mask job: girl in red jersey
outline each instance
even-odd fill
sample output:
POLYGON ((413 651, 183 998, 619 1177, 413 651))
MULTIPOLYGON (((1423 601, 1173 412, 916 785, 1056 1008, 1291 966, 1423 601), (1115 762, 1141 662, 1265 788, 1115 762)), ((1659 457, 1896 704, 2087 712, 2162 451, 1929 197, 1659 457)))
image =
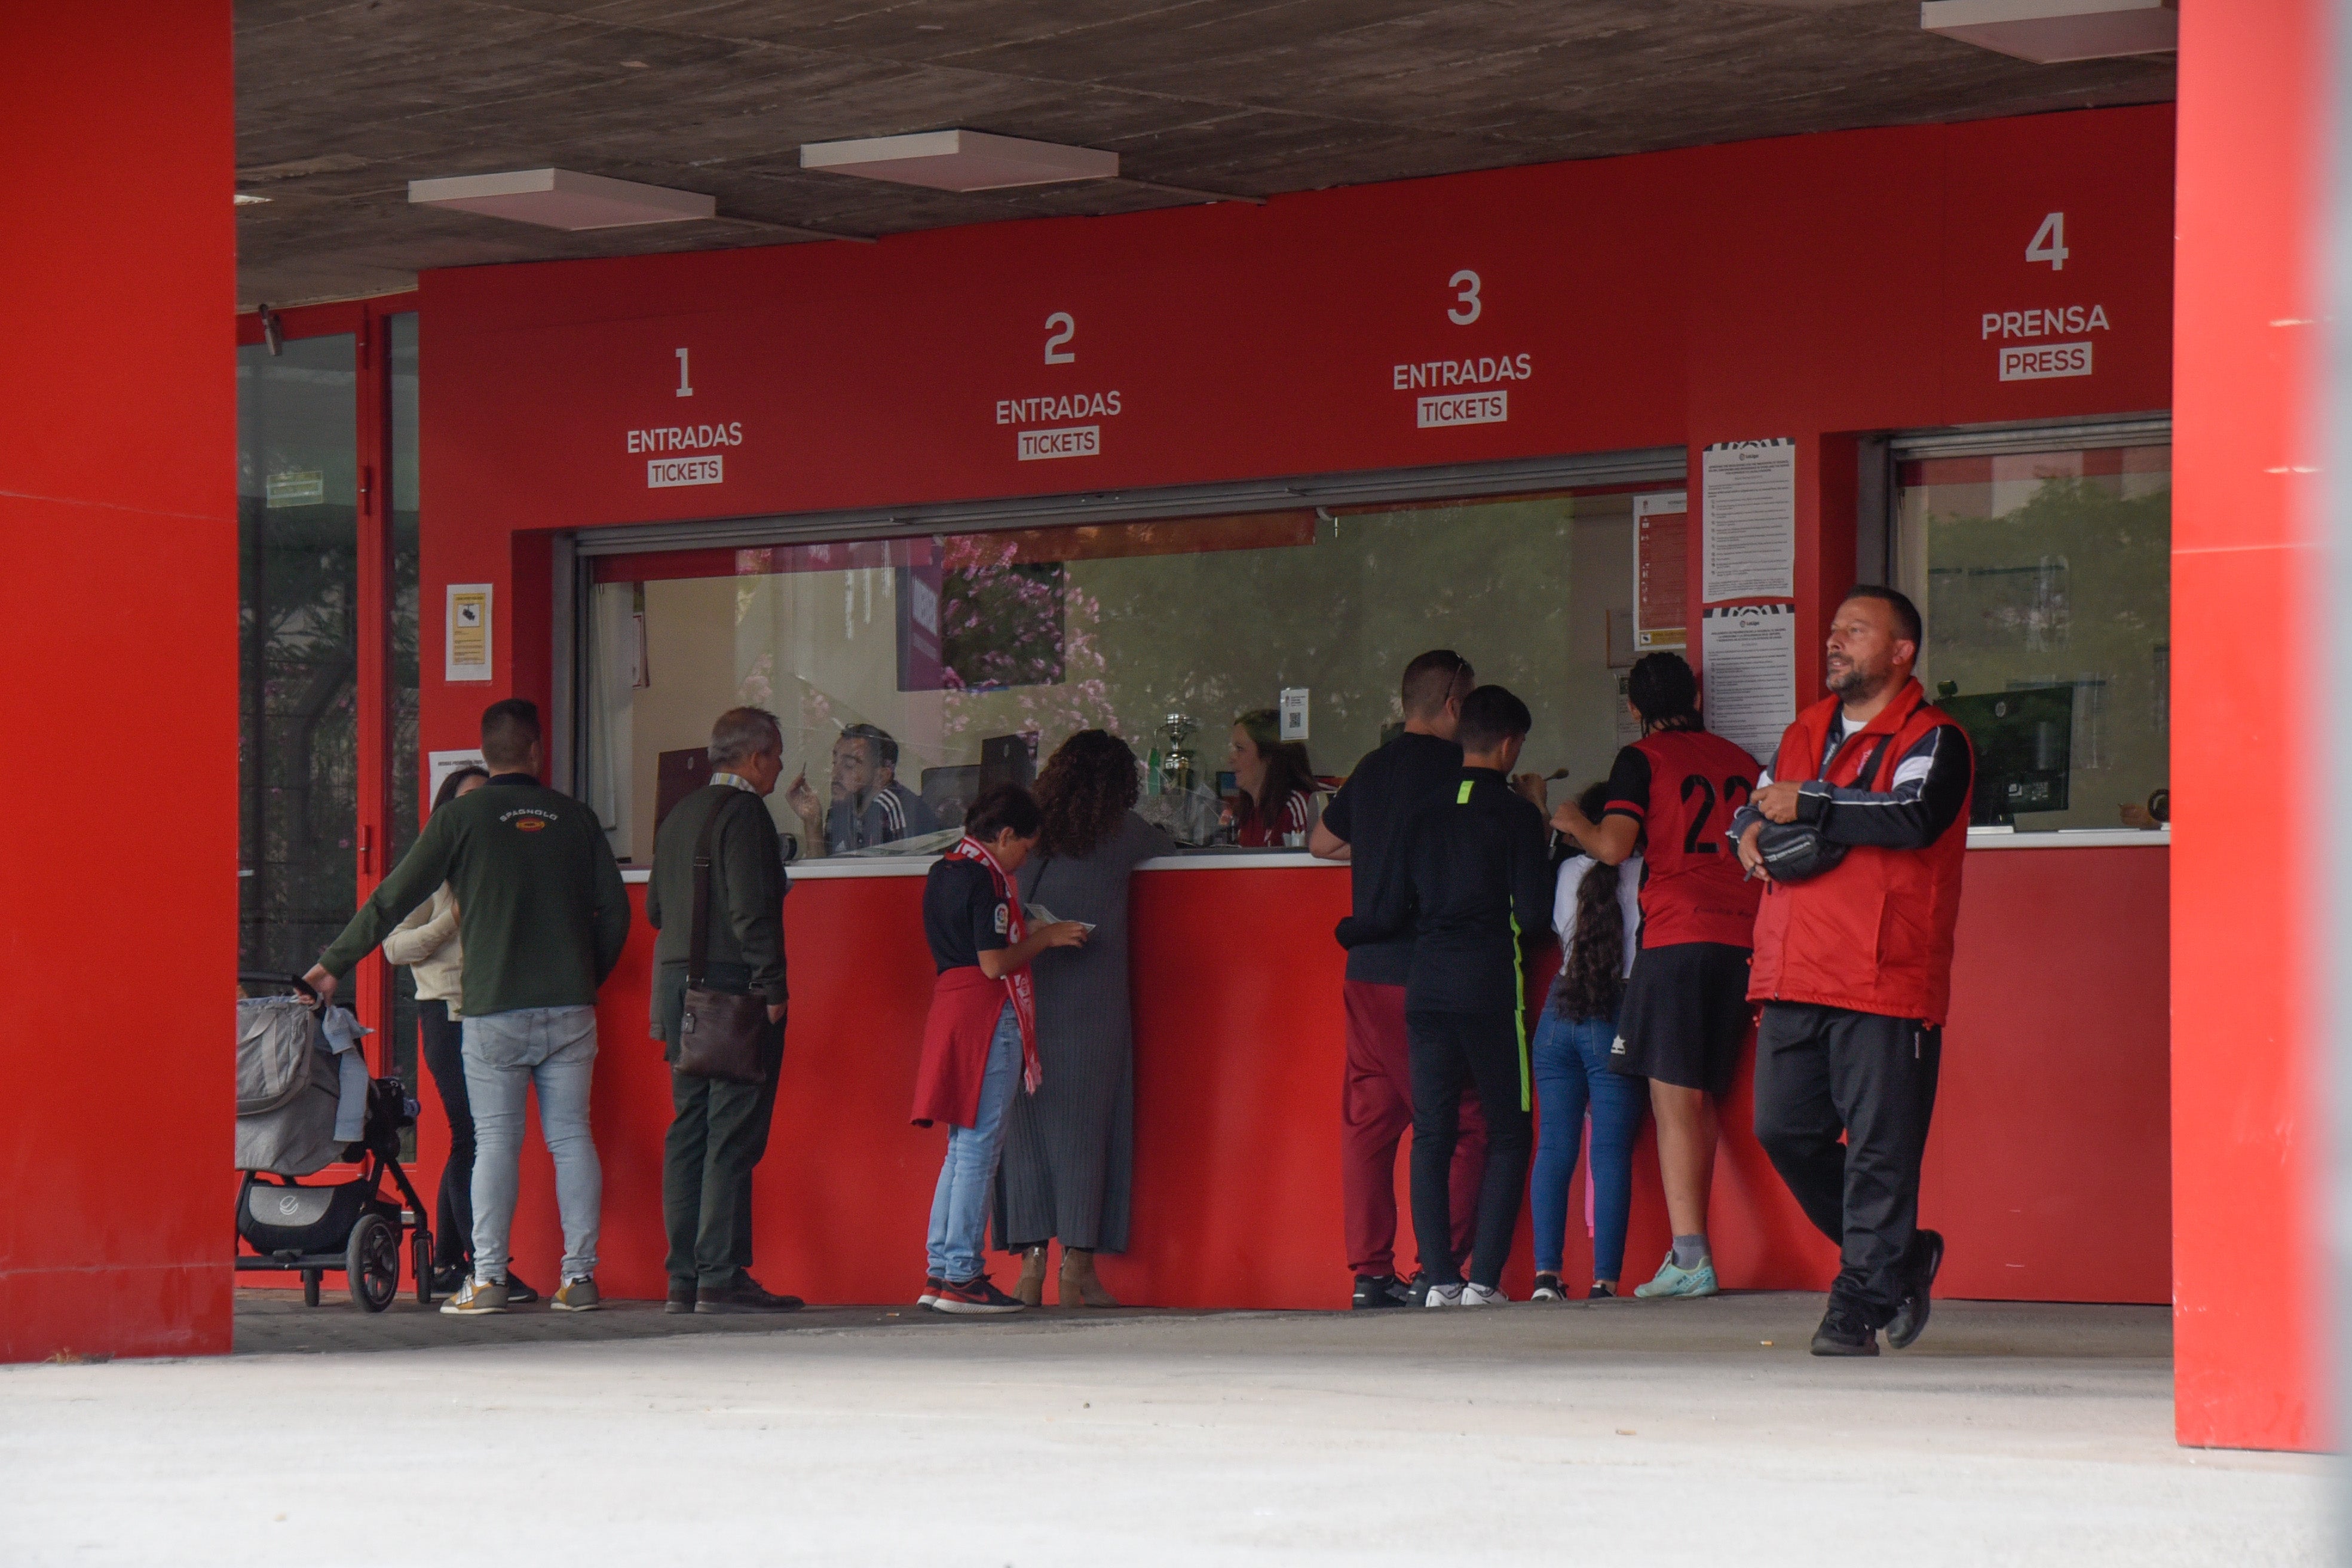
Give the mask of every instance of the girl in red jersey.
POLYGON ((1674 1247, 1653 1279, 1633 1292, 1642 1297, 1713 1295, 1718 1289, 1706 1230, 1717 1131, 1717 1100, 1729 1089, 1748 1026, 1748 973, 1760 887, 1748 879, 1724 836, 1733 816, 1752 794, 1759 768, 1748 752, 1702 726, 1696 676, 1679 655, 1655 652, 1636 662, 1629 681, 1630 704, 1643 725, 1643 738, 1618 753, 1598 823, 1569 801, 1553 813, 1552 825, 1603 866, 1619 865, 1641 845, 1644 861, 1640 941, 1610 1058, 1615 1071, 1648 1078, 1674 1247))

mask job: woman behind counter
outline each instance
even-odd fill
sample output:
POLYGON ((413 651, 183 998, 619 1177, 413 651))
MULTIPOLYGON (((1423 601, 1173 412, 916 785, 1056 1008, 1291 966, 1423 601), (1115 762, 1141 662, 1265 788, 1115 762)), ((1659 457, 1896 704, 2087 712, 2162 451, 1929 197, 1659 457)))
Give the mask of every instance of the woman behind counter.
POLYGON ((1234 774, 1239 795, 1226 817, 1236 828, 1236 843, 1248 847, 1281 846, 1289 834, 1306 835, 1312 826, 1315 782, 1304 745, 1281 742, 1278 711, 1263 708, 1241 714, 1233 727, 1226 763, 1234 774))
POLYGON ((1132 1024, 1129 991, 1129 883, 1137 862, 1176 850, 1171 837, 1130 810, 1139 797, 1139 765, 1127 743, 1099 729, 1072 734, 1052 756, 1035 785, 1044 825, 1036 851, 1019 871, 1020 896, 1062 920, 1091 922, 1096 928, 1086 946, 1042 952, 1034 962, 1037 1047, 1043 1071, 1039 1089, 1014 1101, 1002 1169, 998 1243, 1024 1256, 1015 1296, 1028 1305, 1042 1305, 1048 1241, 1063 1243, 1057 1301, 1064 1307, 1118 1305, 1094 1271, 1096 1251, 1124 1252, 1129 1245, 1133 1141, 1132 1024))

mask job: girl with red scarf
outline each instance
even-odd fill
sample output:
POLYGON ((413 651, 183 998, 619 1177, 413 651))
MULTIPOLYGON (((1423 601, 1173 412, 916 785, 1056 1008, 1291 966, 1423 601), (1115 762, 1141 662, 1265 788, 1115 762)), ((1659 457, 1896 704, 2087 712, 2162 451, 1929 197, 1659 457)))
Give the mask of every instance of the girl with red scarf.
POLYGON ((1014 878, 1037 840, 1043 821, 1039 808, 1025 790, 1008 784, 983 793, 965 815, 965 835, 929 869, 923 904, 925 931, 938 973, 919 1062, 912 1119, 919 1127, 943 1121, 951 1127, 929 1227, 926 1284, 919 1304, 950 1313, 990 1314, 1018 1310, 1023 1304, 990 1281, 981 1262, 992 1189, 1015 1083, 1034 1094, 1039 1080, 1030 962, 1046 948, 1082 946, 1087 928, 1069 921, 1027 930, 1014 878))

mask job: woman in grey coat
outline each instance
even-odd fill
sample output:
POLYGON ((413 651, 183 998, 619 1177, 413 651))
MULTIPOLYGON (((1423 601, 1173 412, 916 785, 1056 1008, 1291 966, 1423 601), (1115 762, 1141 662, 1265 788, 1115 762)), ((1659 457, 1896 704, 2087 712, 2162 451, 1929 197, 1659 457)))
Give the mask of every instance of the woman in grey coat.
POLYGON ((1127 1250, 1129 1235, 1133 1142, 1132 1025, 1129 989, 1129 881, 1139 861, 1174 851, 1172 838, 1131 811, 1139 793, 1138 761, 1124 742, 1099 729, 1073 734, 1058 748, 1038 779, 1035 794, 1045 816, 1042 839, 1018 874, 1024 907, 1049 910, 1053 919, 1087 921, 1097 928, 1085 946, 1041 953, 1034 964, 1041 1082, 1035 1094, 1014 1097, 999 1178, 998 1244, 1024 1255, 1016 1296, 1032 1306, 1042 1302, 1048 1242, 1059 1238, 1063 1247, 1058 1299, 1061 1305, 1117 1306, 1095 1275, 1094 1252, 1127 1250))

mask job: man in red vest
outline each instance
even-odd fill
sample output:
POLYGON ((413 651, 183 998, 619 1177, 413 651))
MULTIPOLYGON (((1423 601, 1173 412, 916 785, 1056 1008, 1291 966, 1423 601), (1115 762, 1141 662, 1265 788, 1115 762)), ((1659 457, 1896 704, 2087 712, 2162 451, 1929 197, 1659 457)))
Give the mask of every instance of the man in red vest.
POLYGON ((1916 1225, 1920 1167, 1935 1099, 1975 762, 1966 731, 1929 703, 1913 673, 1923 637, 1919 615, 1907 596, 1883 586, 1859 586, 1836 611, 1827 642, 1827 699, 1801 712, 1731 831, 1744 866, 1769 882, 1757 916, 1748 999, 1761 1003, 1755 1087, 1757 1136, 1810 1219, 1842 1248, 1842 1266, 1811 1349, 1815 1355, 1876 1355, 1881 1327, 1894 1349, 1906 1348, 1925 1327, 1943 1237, 1916 1225), (1767 824, 1803 824, 1842 858, 1806 879, 1772 881, 1760 839, 1767 824))

